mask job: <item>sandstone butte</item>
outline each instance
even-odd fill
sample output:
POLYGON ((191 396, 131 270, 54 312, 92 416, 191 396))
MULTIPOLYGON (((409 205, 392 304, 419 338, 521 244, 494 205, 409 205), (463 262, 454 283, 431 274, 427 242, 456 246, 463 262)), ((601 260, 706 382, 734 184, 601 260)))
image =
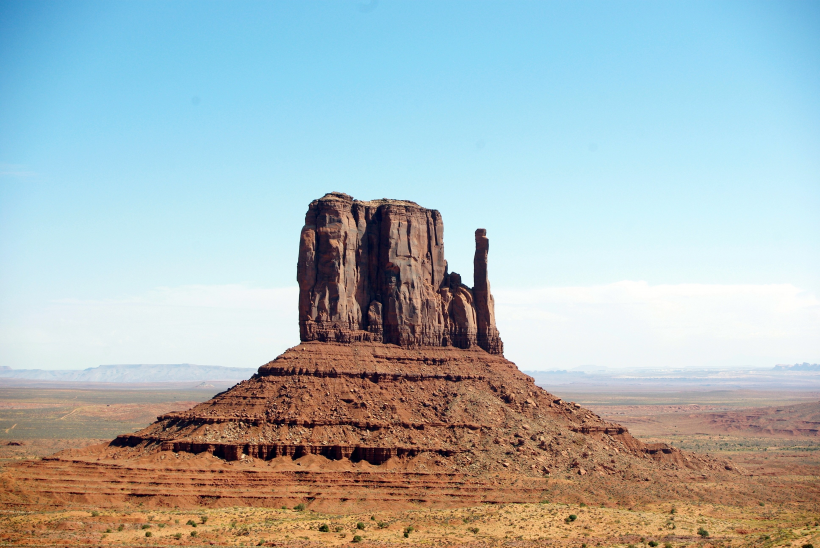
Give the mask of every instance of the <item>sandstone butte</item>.
POLYGON ((504 357, 488 277, 489 242, 484 229, 475 231, 474 288, 467 287, 444 259, 443 222, 439 212, 400 200, 357 201, 342 193, 330 193, 310 204, 300 238, 298 263, 300 344, 262 366, 253 377, 184 412, 168 413, 140 432, 120 436, 106 444, 60 452, 49 458, 16 465, 4 480, 2 504, 44 505, 71 502, 113 505, 136 501, 155 506, 236 505, 278 506, 305 503, 316 509, 464 505, 485 502, 531 502, 545 498, 628 504, 641 501, 708 496, 710 484, 735 473, 729 463, 657 443, 643 443, 618 424, 606 422, 587 409, 546 392, 504 357))

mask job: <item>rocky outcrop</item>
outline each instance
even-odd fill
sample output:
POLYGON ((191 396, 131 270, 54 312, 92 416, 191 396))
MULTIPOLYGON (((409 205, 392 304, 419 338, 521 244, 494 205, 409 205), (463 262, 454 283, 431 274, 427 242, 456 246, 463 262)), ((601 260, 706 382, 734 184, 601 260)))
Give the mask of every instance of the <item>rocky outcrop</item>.
POLYGON ((301 234, 297 274, 300 289, 299 304, 300 337, 302 341, 342 342, 382 342, 408 347, 430 346, 479 347, 493 354, 503 354, 503 345, 495 325, 493 300, 487 275, 487 258, 489 243, 484 229, 477 230, 474 269, 475 288, 466 287, 457 273, 449 273, 444 255, 443 222, 439 211, 424 208, 412 202, 396 200, 357 201, 345 194, 330 193, 310 204, 301 234))
POLYGON ((64 452, 45 460, 18 465, 14 491, 0 489, 0 506, 7 497, 85 502, 134 500, 159 505, 277 505, 308 501, 319 507, 357 499, 379 507, 401 504, 465 504, 536 501, 562 484, 568 492, 602 502, 618 497, 631 501, 635 482, 646 482, 662 500, 696 470, 702 478, 730 470, 730 464, 658 444, 646 444, 579 405, 548 394, 503 356, 487 273, 488 242, 485 229, 475 231, 474 288, 466 287, 457 273, 448 273, 443 251, 443 224, 439 212, 401 201, 358 202, 335 192, 311 203, 302 232, 298 266, 300 290, 299 312, 302 342, 261 367, 254 376, 186 411, 166 413, 142 430, 117 437, 108 444, 64 452), (650 483, 649 476, 669 479, 650 483))

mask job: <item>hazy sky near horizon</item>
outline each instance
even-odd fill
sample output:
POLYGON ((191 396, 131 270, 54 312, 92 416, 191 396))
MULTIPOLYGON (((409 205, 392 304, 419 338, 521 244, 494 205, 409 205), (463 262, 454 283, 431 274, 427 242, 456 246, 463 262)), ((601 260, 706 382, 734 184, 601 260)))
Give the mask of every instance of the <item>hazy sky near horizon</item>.
POLYGON ((485 227, 491 240, 490 271, 506 355, 528 370, 595 366, 758 367, 820 359, 820 2, 75 2, 0 2, 0 367, 84 368, 104 363, 197 363, 236 366, 261 365, 297 342, 295 268, 299 233, 308 203, 329 191, 343 191, 360 199, 403 198, 443 212, 449 266, 471 282, 474 229, 485 227))

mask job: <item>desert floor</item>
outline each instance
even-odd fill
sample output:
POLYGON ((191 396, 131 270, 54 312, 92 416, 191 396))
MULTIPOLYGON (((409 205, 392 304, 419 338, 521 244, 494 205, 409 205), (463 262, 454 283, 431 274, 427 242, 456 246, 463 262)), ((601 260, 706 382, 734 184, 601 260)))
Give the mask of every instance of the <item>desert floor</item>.
MULTIPOLYGON (((493 546, 658 547, 820 546, 820 504, 814 490, 801 490, 792 486, 820 483, 820 437, 805 428, 818 419, 818 394, 794 392, 637 392, 628 394, 554 392, 588 407, 606 418, 620 422, 642 439, 667 441, 680 448, 729 458, 746 472, 737 481, 753 481, 761 487, 759 499, 736 500, 730 506, 672 500, 641 507, 594 507, 551 500, 536 504, 510 504, 448 509, 416 508, 352 514, 328 514, 300 508, 228 508, 199 510, 147 509, 137 505, 117 509, 82 506, 31 510, 11 507, 0 508, 0 546, 163 546, 264 545, 291 546, 346 545, 360 540, 361 545, 493 546), (765 489, 790 490, 785 503, 772 503, 765 489)), ((206 390, 92 390, 0 388, 0 468, 22 460, 39 458, 64 448, 84 446, 144 426, 158 414, 192 405, 213 395, 206 390)))

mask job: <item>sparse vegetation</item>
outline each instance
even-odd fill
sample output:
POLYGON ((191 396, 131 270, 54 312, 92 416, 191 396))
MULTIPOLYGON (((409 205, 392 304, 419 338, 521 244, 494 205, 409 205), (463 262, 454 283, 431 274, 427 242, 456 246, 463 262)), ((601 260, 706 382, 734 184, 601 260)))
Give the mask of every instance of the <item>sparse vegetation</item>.
POLYGON ((359 535, 354 535, 351 542, 355 543, 359 543, 362 541, 362 537, 359 535))
POLYGON ((306 508, 305 504, 304 503, 300 503, 295 506, 294 507, 293 509, 300 512, 305 510, 306 508))
MULTIPOLYGON (((178 544, 188 537, 192 544, 202 543, 203 527, 208 529, 207 541, 220 545, 250 545, 274 543, 295 544, 299 538, 319 545, 322 541, 341 544, 350 543, 353 536, 361 536, 361 543, 389 544, 403 537, 430 545, 467 543, 467 536, 491 546, 508 539, 523 548, 534 548, 543 537, 565 538, 564 548, 598 548, 609 546, 628 548, 691 548, 700 543, 674 542, 673 537, 657 538, 659 529, 666 531, 671 518, 669 505, 655 510, 637 507, 633 513, 620 509, 590 507, 577 514, 573 527, 564 526, 566 504, 504 504, 460 509, 420 509, 391 513, 389 520, 379 516, 370 521, 371 514, 335 518, 339 521, 313 521, 302 514, 250 508, 209 509, 207 525, 201 525, 201 514, 187 514, 172 510, 159 510, 150 525, 145 514, 113 510, 102 512, 113 520, 120 516, 126 521, 122 530, 132 534, 121 537, 111 534, 119 525, 113 524, 87 544, 135 542, 137 534, 147 543, 178 544), (197 529, 186 523, 189 519, 197 524, 197 529), (425 532, 415 539, 419 528, 425 532), (189 532, 182 533, 181 523, 189 532), (144 537, 146 532, 153 532, 151 537, 144 537), (173 530, 175 518, 179 522, 173 530), (190 532, 199 533, 189 538, 190 532)), ((704 538, 703 544, 711 542, 714 547, 776 548, 781 546, 799 548, 813 541, 812 535, 802 538, 787 531, 813 527, 814 519, 809 520, 804 510, 796 513, 779 506, 776 520, 772 520, 772 513, 766 510, 754 510, 756 516, 738 508, 683 503, 677 506, 676 521, 691 533, 708 528, 712 535, 704 538), (749 536, 750 520, 755 519, 755 528, 761 518, 773 528, 749 536), (712 521, 717 514, 723 517, 712 521), (721 542, 711 541, 718 536, 721 542)), ((76 537, 78 529, 41 529, 46 532, 45 541, 54 545, 72 545, 67 539, 76 537)), ((45 517, 31 514, 25 520, 45 520, 45 517)), ((54 517, 50 518, 40 523, 54 523, 54 517)), ((0 531, 7 532, 7 525, 1 524, 0 531)), ((38 530, 33 524, 29 530, 38 530)))
POLYGON ((703 527, 699 527, 697 531, 697 534, 703 538, 708 538, 710 535, 708 531, 704 528, 703 527))

